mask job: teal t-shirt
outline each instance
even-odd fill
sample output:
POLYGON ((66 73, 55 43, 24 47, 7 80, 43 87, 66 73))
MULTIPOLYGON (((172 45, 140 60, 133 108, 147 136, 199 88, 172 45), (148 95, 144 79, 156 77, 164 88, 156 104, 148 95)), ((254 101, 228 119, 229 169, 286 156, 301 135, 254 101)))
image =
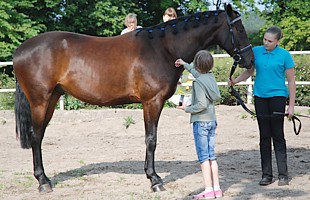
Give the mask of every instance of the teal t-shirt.
POLYGON ((286 70, 295 66, 295 64, 290 53, 286 50, 278 46, 275 47, 271 52, 267 52, 264 46, 258 46, 253 48, 254 56, 255 59, 254 63, 256 71, 256 76, 254 86, 254 92, 253 90, 254 95, 260 97, 264 98, 268 98, 277 96, 281 96, 288 97, 288 89, 285 83, 285 72, 286 70))

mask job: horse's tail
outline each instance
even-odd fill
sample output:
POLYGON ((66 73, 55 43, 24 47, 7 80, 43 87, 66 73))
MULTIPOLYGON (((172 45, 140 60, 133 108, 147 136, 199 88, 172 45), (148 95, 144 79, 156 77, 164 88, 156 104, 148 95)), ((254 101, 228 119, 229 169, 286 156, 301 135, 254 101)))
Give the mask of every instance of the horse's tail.
POLYGON ((33 131, 32 123, 32 119, 30 107, 29 103, 18 81, 16 81, 15 105, 15 109, 16 129, 16 139, 20 139, 21 147, 25 149, 27 149, 31 148, 31 135, 33 131))

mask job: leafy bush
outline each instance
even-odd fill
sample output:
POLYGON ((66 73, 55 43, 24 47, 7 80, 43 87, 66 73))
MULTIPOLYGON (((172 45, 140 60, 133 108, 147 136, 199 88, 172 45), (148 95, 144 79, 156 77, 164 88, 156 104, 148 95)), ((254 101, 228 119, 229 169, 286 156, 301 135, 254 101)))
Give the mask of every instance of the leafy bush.
MULTIPOLYGON (((295 70, 295 75, 296 81, 310 81, 310 68, 309 55, 294 55, 293 57, 296 65, 295 70)), ((310 85, 297 85, 296 88, 296 105, 303 106, 310 106, 310 85)))
POLYGON ((85 108, 85 103, 69 95, 65 94, 64 99, 64 106, 65 110, 76 110, 80 109, 85 108))
MULTIPOLYGON (((8 92, 2 93, 1 91, 0 96, 0 110, 8 110, 13 109, 14 105, 15 94, 12 92, 8 92)), ((0 89, 10 89, 15 88, 15 80, 14 78, 10 78, 9 75, 6 74, 5 71, 2 73, 0 73, 0 89)))

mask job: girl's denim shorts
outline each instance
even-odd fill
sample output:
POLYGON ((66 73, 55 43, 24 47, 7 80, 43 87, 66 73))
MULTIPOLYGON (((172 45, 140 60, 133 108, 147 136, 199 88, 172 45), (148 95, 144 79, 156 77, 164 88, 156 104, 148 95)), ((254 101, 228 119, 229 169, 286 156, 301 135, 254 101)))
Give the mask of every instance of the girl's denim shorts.
POLYGON ((207 160, 215 160, 216 158, 214 153, 214 149, 216 137, 215 131, 217 126, 217 122, 215 121, 202 122, 198 121, 193 123, 193 130, 195 145, 199 163, 202 163, 207 160))

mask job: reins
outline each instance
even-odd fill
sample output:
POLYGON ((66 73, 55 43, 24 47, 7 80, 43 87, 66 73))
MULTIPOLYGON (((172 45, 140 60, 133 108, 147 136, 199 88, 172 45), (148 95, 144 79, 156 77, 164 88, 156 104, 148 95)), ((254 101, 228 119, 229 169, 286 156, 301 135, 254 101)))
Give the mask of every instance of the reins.
MULTIPOLYGON (((232 56, 234 60, 234 61, 231 68, 229 79, 232 80, 232 75, 234 74, 235 70, 239 64, 242 59, 241 53, 251 49, 251 44, 239 50, 236 46, 235 41, 235 37, 232 30, 232 25, 236 22, 241 19, 241 16, 239 16, 233 20, 231 22, 227 13, 226 12, 227 22, 229 27, 229 31, 232 37, 231 41, 234 49, 234 53, 236 53, 232 56)), ((256 113, 250 110, 245 104, 241 98, 239 93, 233 88, 233 85, 230 85, 230 94, 234 96, 245 111, 246 111, 251 115, 257 118, 259 117, 268 118, 274 118, 280 115, 280 116, 284 116, 288 117, 288 113, 274 112, 273 114, 269 115, 256 115, 256 113)), ((302 125, 301 121, 297 116, 310 118, 309 116, 299 115, 296 114, 289 119, 291 119, 293 123, 294 132, 297 136, 300 133, 302 125), (298 129, 296 129, 296 121, 300 122, 299 123, 298 129)))

